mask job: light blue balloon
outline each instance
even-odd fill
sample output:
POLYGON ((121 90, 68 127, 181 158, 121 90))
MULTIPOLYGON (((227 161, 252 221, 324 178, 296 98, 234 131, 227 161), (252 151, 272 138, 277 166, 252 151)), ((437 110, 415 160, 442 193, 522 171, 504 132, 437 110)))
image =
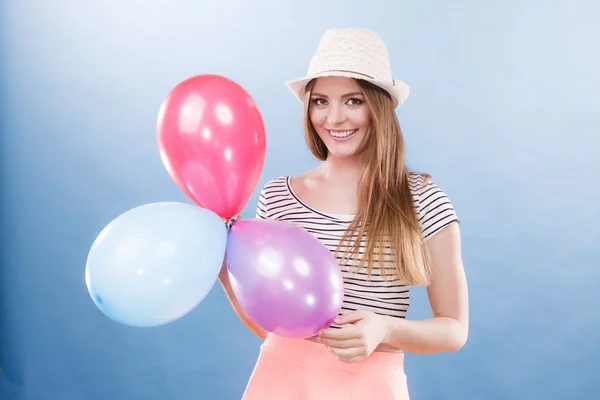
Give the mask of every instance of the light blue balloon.
POLYGON ((227 237, 227 229, 222 219, 212 211, 192 205, 174 202, 161 202, 147 204, 127 211, 110 222, 101 232, 92 245, 87 259, 85 275, 88 291, 96 306, 108 317, 124 325, 139 327, 149 327, 167 324, 187 314, 200 303, 214 286, 224 259, 227 237))

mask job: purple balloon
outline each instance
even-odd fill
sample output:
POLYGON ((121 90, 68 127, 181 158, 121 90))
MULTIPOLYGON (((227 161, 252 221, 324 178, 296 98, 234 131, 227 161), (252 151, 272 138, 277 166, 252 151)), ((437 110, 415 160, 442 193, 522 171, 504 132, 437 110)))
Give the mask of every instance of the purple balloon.
POLYGON ((229 231, 226 254, 229 276, 233 290, 241 306, 248 316, 265 330, 281 336, 293 338, 306 338, 314 335, 322 328, 329 326, 341 310, 343 295, 343 282, 339 265, 329 250, 315 237, 303 229, 290 223, 273 220, 250 219, 235 223, 229 231))

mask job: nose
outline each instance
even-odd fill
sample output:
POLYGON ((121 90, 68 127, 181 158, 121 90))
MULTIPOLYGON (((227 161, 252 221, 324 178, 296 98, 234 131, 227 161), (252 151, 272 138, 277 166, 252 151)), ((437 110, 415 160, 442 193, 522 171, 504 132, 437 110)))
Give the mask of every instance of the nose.
POLYGON ((329 109, 329 114, 328 112, 327 120, 330 125, 338 125, 346 121, 347 118, 344 110, 342 106, 340 105, 333 104, 329 109))

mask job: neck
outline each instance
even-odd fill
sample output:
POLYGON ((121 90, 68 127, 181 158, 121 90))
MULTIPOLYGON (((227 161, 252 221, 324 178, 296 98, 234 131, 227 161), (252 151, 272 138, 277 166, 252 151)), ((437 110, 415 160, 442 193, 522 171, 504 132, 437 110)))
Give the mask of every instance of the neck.
POLYGON ((355 185, 358 184, 359 178, 365 167, 365 161, 360 157, 356 157, 338 158, 329 154, 326 160, 321 166, 321 176, 326 180, 346 184, 351 184, 355 185))

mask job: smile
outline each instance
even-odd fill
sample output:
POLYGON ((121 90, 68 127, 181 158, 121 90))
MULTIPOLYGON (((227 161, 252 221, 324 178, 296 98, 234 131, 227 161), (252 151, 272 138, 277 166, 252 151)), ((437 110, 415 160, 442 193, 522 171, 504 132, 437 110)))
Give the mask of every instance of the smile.
POLYGON ((342 140, 347 139, 353 135, 357 130, 358 129, 353 129, 355 130, 336 131, 328 130, 328 131, 333 138, 337 140, 342 140))

